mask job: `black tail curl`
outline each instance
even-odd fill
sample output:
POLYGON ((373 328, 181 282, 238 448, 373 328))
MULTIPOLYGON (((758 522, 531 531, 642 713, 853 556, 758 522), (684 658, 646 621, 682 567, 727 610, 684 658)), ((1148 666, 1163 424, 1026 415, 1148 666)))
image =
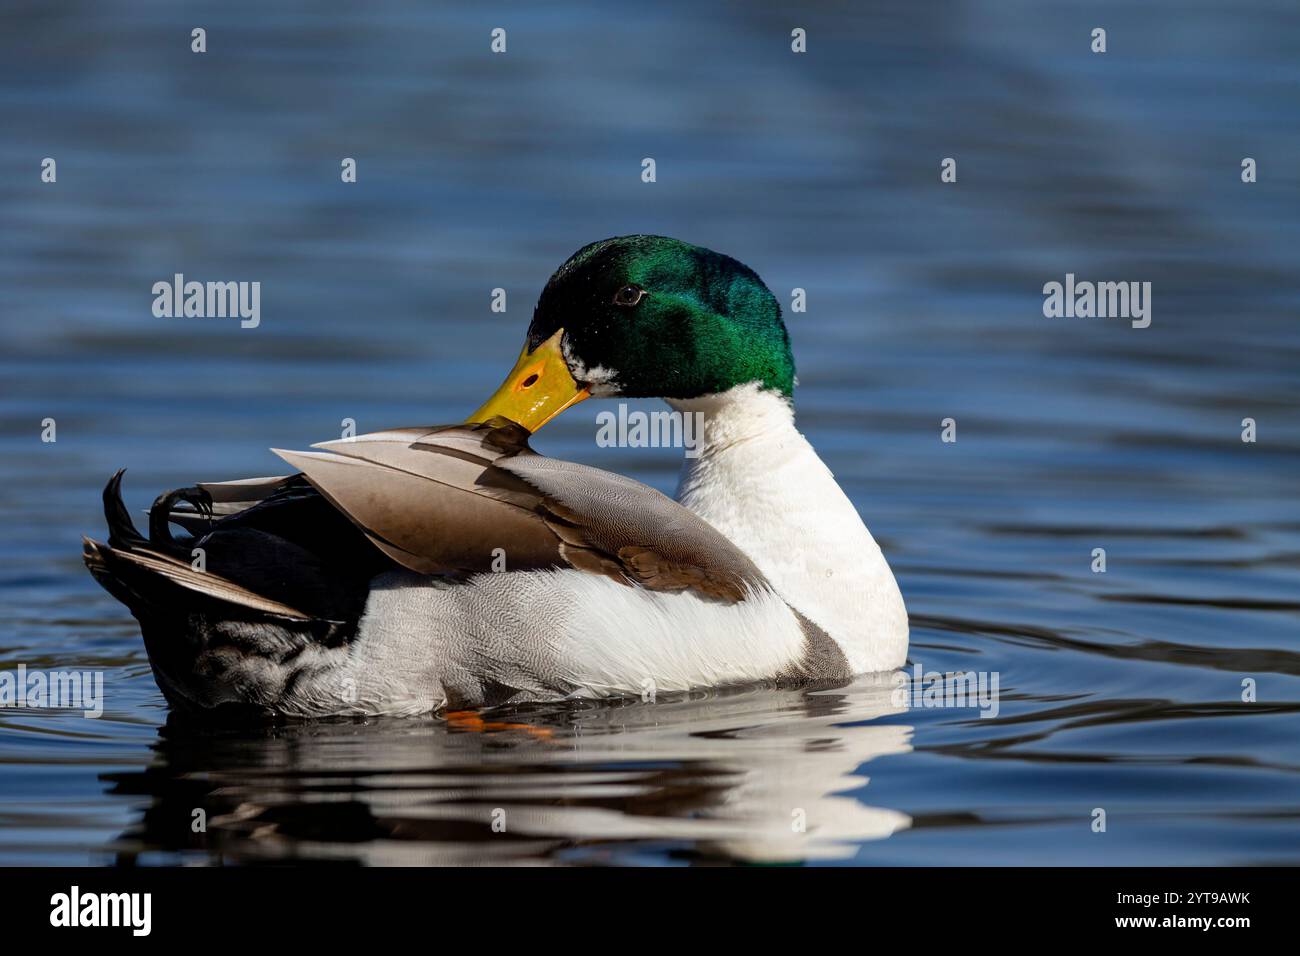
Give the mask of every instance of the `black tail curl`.
POLYGON ((197 485, 160 494, 149 510, 148 538, 136 528, 120 495, 124 468, 114 474, 103 490, 103 506, 109 533, 107 545, 85 539, 84 561, 99 582, 138 616, 165 613, 176 620, 218 602, 222 609, 213 612, 241 619, 291 616, 347 627, 360 619, 373 577, 394 565, 343 515, 298 475, 285 480, 279 490, 234 513, 215 513, 212 494, 197 485), (172 524, 182 526, 193 534, 176 538, 172 524), (194 564, 201 550, 202 565, 194 564))
POLYGON ((150 508, 149 523, 149 543, 155 547, 164 550, 171 550, 176 548, 178 544, 172 535, 170 529, 170 521, 174 506, 178 502, 188 503, 205 522, 207 530, 211 530, 214 519, 212 496, 209 492, 197 485, 166 492, 159 496, 150 508))
POLYGON ((147 544, 146 540, 135 527, 121 497, 121 482, 126 469, 122 468, 117 471, 107 483, 102 494, 105 518, 109 531, 108 545, 118 549, 129 549, 147 544))

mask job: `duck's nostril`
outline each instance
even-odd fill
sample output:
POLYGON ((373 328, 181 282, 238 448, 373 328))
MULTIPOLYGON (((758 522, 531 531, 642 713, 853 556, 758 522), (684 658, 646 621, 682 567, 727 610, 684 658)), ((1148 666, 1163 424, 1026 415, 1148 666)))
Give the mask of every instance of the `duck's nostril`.
POLYGON ((535 373, 524 380, 520 387, 526 389, 527 389, 537 382, 539 376, 535 373))

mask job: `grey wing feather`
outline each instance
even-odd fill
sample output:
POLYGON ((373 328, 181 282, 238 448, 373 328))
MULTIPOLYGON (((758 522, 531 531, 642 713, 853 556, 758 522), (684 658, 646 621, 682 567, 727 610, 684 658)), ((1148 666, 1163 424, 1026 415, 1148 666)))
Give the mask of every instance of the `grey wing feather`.
POLYGON ((382 550, 404 566, 425 574, 484 572, 503 551, 508 569, 571 567, 659 590, 689 590, 730 602, 743 600, 749 589, 765 583, 762 574, 743 553, 706 522, 654 489, 619 475, 535 454, 527 445, 527 433, 516 425, 496 423, 435 429, 401 429, 321 444, 317 452, 274 451, 296 468, 382 550))
POLYGON ((576 463, 534 455, 522 455, 499 462, 498 467, 518 477, 542 494, 546 515, 577 525, 587 548, 615 558, 638 583, 664 590, 692 589, 733 601, 742 599, 747 588, 765 583, 762 573, 744 553, 708 523, 666 495, 631 478, 576 463))

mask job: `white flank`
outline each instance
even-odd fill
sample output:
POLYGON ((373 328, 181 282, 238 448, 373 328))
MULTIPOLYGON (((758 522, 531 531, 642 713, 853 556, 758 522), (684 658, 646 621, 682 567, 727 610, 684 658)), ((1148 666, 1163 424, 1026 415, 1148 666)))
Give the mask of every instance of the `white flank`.
POLYGON ((451 702, 477 703, 486 682, 517 689, 514 701, 656 693, 774 678, 803 655, 805 638, 795 617, 781 599, 770 593, 757 593, 736 604, 725 604, 686 593, 653 592, 578 570, 487 573, 453 585, 401 571, 377 579, 368 601, 350 671, 372 713, 407 709, 411 700, 428 699, 430 708, 451 702))

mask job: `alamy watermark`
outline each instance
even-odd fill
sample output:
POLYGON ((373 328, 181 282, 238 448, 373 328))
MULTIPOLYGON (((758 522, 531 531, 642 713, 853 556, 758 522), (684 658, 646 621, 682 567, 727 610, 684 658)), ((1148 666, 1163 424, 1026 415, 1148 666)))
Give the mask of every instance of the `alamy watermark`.
POLYGON ((0 708, 62 709, 81 710, 86 718, 99 718, 103 712, 103 671, 51 671, 29 670, 25 664, 18 664, 16 671, 0 671, 0 708))
POLYGON ((88 927, 92 928, 113 927, 129 928, 136 937, 149 936, 151 931, 152 894, 148 892, 82 892, 78 885, 72 885, 67 893, 56 893, 50 898, 51 911, 49 919, 51 927, 62 928, 88 927))
POLYGON ((595 417, 598 428, 596 439, 597 447, 682 447, 687 458, 697 458, 701 454, 704 428, 704 412, 656 411, 628 410, 626 403, 619 403, 617 411, 602 411, 595 417))
POLYGON ((171 282, 160 281, 153 283, 152 292, 155 297, 152 308, 154 317, 241 318, 240 328, 256 328, 260 323, 260 281, 245 281, 209 282, 186 281, 182 273, 175 273, 171 282))
POLYGON ((1074 273, 1066 273, 1065 282, 1049 281, 1043 287, 1044 302, 1042 309, 1044 317, 1121 318, 1130 319, 1132 328, 1147 328, 1151 323, 1151 282, 1076 281, 1074 273))
POLYGON ((994 718, 1000 711, 999 695, 1000 677, 998 671, 945 673, 934 671, 924 671, 919 663, 914 665, 912 673, 900 670, 894 673, 892 678, 894 686, 890 699, 894 706, 918 709, 941 708, 968 708, 980 710, 980 718, 994 718))

